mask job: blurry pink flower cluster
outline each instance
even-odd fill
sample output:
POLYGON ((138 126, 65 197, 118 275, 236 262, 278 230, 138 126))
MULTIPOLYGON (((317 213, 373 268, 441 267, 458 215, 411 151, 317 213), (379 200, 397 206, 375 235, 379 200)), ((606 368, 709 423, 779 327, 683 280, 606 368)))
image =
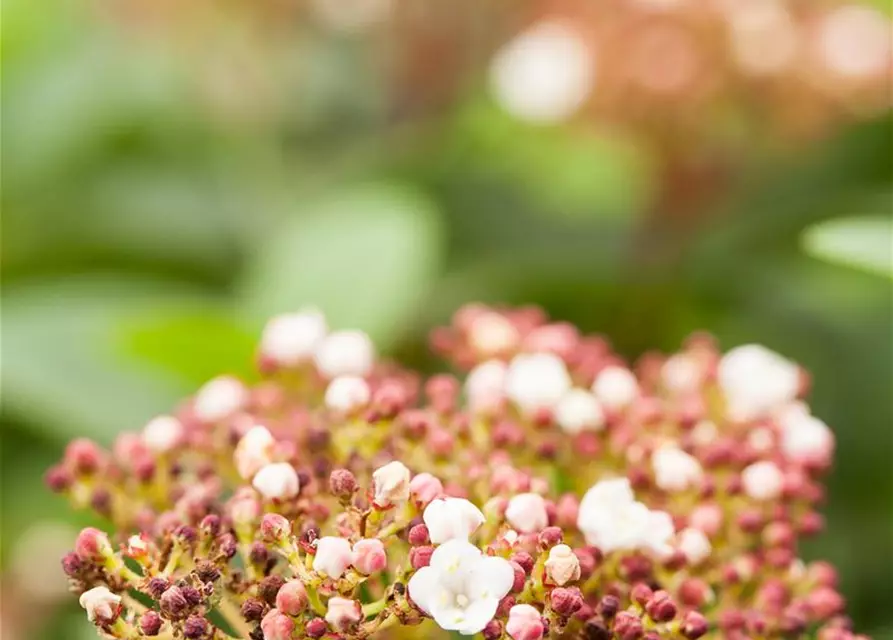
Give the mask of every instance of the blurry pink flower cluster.
POLYGON ((498 309, 471 304, 431 335, 433 347, 463 374, 423 377, 377 358, 370 339, 360 331, 330 331, 322 314, 310 309, 273 318, 263 331, 257 359, 262 381, 251 386, 227 375, 210 381, 171 415, 153 418, 140 433, 121 433, 109 452, 86 440, 73 441, 46 479, 51 487, 110 520, 109 533, 87 527, 62 565, 88 616, 103 637, 280 640, 303 638, 436 637, 445 630, 492 640, 762 638, 854 639, 831 565, 798 559, 798 539, 820 531, 821 476, 832 460, 834 436, 802 400, 809 379, 797 365, 761 346, 747 344, 722 354, 707 336, 693 336, 677 354, 647 354, 631 369, 601 337, 583 335, 571 324, 551 322, 536 308, 498 309))

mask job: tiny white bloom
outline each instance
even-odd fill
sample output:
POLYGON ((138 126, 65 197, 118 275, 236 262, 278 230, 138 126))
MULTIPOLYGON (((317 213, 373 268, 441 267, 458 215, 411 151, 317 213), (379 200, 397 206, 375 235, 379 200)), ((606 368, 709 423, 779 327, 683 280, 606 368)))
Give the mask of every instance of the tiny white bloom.
POLYGON ((243 479, 250 480, 260 469, 273 462, 273 451, 276 443, 273 437, 265 427, 256 424, 244 434, 237 445, 234 452, 234 461, 238 473, 243 479))
POLYGON ((503 398, 507 370, 507 366, 504 362, 497 360, 489 360, 474 367, 469 373, 465 382, 465 390, 469 406, 473 411, 491 409, 495 407, 503 398))
POLYGON ((605 424, 605 417, 600 403, 590 391, 578 388, 573 388, 564 395, 555 408, 555 420, 561 429, 570 434, 577 434, 584 430, 591 430, 595 431, 603 429, 605 424))
POLYGON ((206 383, 197 393, 193 402, 193 410, 196 417, 200 420, 207 423, 216 422, 228 417, 244 408, 248 401, 248 392, 244 385, 234 377, 228 376, 221 376, 206 383))
POLYGON ((552 547, 549 551, 548 557, 544 565, 547 574, 555 584, 562 586, 568 582, 579 579, 581 574, 581 568, 579 559, 570 547, 565 544, 559 544, 552 547))
POLYGON ((382 508, 398 503, 406 502, 409 498, 410 492, 410 471, 404 464, 398 461, 393 461, 375 470, 373 474, 373 503, 382 508))
POLYGON ((661 511, 651 511, 643 504, 635 500, 629 481, 625 478, 602 480, 588 490, 580 504, 577 524, 589 544, 596 546, 605 553, 618 550, 648 549, 660 555, 670 552, 669 540, 674 535, 674 526, 670 515, 661 511))
POLYGON ((714 422, 705 419, 700 421, 692 428, 691 435, 692 442, 696 445, 701 446, 705 446, 715 441, 718 435, 718 428, 714 422))
POLYGON ((506 395, 524 411, 533 411, 543 408, 552 409, 571 388, 571 380, 564 361, 553 353, 536 353, 534 354, 519 354, 512 360, 506 373, 505 386, 506 395))
POLYGON ((260 469, 254 477, 252 484, 256 490, 268 499, 288 499, 298 494, 300 488, 297 473, 291 464, 284 462, 269 464, 260 469))
POLYGON ((462 498, 447 497, 433 500, 425 509, 423 516, 424 523, 428 529, 431 542, 435 544, 443 543, 453 539, 467 540, 485 521, 483 513, 471 502, 462 498))
POLYGON ((116 618, 122 598, 111 592, 106 586, 98 586, 82 593, 79 599, 80 606, 85 609, 89 620, 92 622, 108 622, 112 621, 116 618))
POLYGON ((889 69, 891 54, 890 19, 872 7, 848 4, 829 12, 821 22, 817 41, 819 52, 828 68, 839 75, 851 78, 862 78, 883 74, 889 69))
POLYGON ((523 493, 512 497, 509 501, 505 513, 505 518, 513 528, 523 533, 533 533, 538 532, 548 526, 548 517, 545 501, 541 495, 534 493, 523 493))
POLYGON ((517 118, 537 123, 553 123, 562 121, 573 115, 584 103, 592 90, 595 72, 593 55, 578 31, 572 25, 554 21, 545 21, 533 26, 510 41, 495 55, 490 72, 492 89, 497 100, 505 110, 517 118))
POLYGON ((291 366, 297 365, 310 359, 319 343, 325 338, 328 330, 324 315, 315 308, 276 316, 268 322, 263 331, 260 345, 261 353, 280 365, 291 366))
POLYGON ((184 428, 180 421, 172 416, 165 415, 156 417, 147 423, 144 428, 142 434, 142 439, 145 445, 152 451, 156 453, 163 453, 169 451, 178 445, 182 440, 184 433, 184 428))
POLYGON ((699 564, 708 558, 712 551, 712 546, 708 538, 701 530, 694 528, 686 528, 679 533, 678 548, 686 557, 689 562, 694 565, 699 564))
POLYGON ((516 328, 503 314, 495 312, 485 312, 472 321, 469 331, 469 342, 476 352, 484 357, 491 357, 511 350, 519 343, 520 336, 516 328))
POLYGON ((675 492, 697 487, 703 475, 703 470, 698 460, 691 455, 674 446, 662 446, 654 451, 651 460, 655 475, 655 480, 658 487, 666 491, 675 492))
POLYGON ((456 631, 464 635, 472 635, 480 632, 494 616, 500 601, 511 589, 514 579, 514 572, 509 562, 503 558, 494 556, 484 556, 477 547, 464 540, 455 539, 440 545, 432 554, 429 566, 421 568, 413 575, 408 584, 409 594, 413 601, 443 629, 456 631))
POLYGON ((319 343, 314 354, 314 361, 319 371, 327 378, 334 378, 345 375, 365 376, 373 368, 375 356, 374 348, 368 335, 361 331, 334 331, 319 343))
POLYGON ((326 390, 324 399, 327 407, 335 411, 347 413, 363 407, 369 403, 371 395, 369 385, 361 376, 345 375, 337 377, 330 382, 326 390))
POLYGON ((830 428, 821 420, 811 415, 806 406, 796 403, 779 414, 778 421, 781 431, 781 450, 788 459, 805 462, 810 461, 825 461, 831 456, 834 446, 834 435, 830 428))
POLYGON ((719 386, 725 397, 729 414, 735 420, 748 421, 763 417, 795 399, 800 386, 800 373, 797 365, 774 352, 760 345, 751 344, 734 348, 725 354, 720 361, 717 374, 719 386))
POLYGON ((702 368, 694 357, 685 353, 680 353, 672 356, 663 363, 661 370, 661 378, 664 386, 670 391, 676 393, 682 393, 694 390, 700 385, 702 374, 702 368))
POLYGON ((317 540, 315 553, 312 566, 315 571, 320 572, 333 579, 339 579, 353 562, 355 555, 348 539, 335 536, 326 536, 317 540))
POLYGON ((777 498, 782 492, 784 479, 781 470, 771 461, 761 461, 751 464, 742 471, 742 482, 745 493, 750 497, 757 500, 771 500, 777 498))
POLYGON ((634 401, 639 396, 639 387, 635 375, 627 368, 620 366, 609 366, 599 372, 592 386, 592 390, 596 397, 604 406, 616 410, 622 409, 634 401))

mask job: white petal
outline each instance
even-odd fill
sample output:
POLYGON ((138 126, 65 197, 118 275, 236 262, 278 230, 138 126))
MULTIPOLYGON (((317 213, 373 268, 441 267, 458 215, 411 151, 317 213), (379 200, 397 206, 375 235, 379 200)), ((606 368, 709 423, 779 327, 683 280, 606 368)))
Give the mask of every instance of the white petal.
POLYGON ((482 555, 480 549, 464 540, 454 539, 439 546, 432 555, 429 565, 439 574, 441 586, 454 592, 459 593, 463 591, 466 579, 482 555))
POLYGON ((499 599, 493 598, 485 598, 471 603, 464 611, 464 622, 456 628, 461 635, 473 635, 481 632, 494 616, 498 607, 499 599))
POLYGON ((475 601, 492 598, 500 600, 511 590, 514 580, 514 570, 508 561, 500 557, 483 557, 470 572, 470 591, 475 601))
POLYGON ((439 583, 439 576, 436 570, 430 567, 421 567, 410 579, 407 586, 411 598, 423 611, 431 615, 432 604, 440 594, 442 589, 439 583))

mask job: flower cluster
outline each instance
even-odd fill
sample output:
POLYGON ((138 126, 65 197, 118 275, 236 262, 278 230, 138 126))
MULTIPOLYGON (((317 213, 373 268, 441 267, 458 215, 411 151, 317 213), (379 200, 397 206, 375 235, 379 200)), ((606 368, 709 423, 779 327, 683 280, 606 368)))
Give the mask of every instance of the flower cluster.
POLYGON ((257 360, 262 381, 252 386, 227 376, 210 381, 172 414, 152 419, 140 433, 122 433, 108 452, 88 440, 75 440, 46 478, 52 488, 109 519, 111 533, 85 528, 61 564, 99 634, 109 638, 262 639, 401 637, 402 630, 417 630, 417 637, 437 637, 438 629, 495 640, 600 639, 788 638, 815 634, 822 640, 855 640, 831 565, 798 559, 798 541, 821 530, 822 475, 832 460, 834 436, 802 401, 809 379, 798 366, 763 347, 749 344, 722 354, 708 337, 695 335, 676 355, 648 354, 631 370, 602 337, 583 335, 570 324, 550 322, 539 309, 496 309, 472 304, 432 335, 433 348, 464 374, 422 377, 378 358, 368 337, 358 331, 330 331, 323 315, 311 309, 274 318, 263 331, 257 360))

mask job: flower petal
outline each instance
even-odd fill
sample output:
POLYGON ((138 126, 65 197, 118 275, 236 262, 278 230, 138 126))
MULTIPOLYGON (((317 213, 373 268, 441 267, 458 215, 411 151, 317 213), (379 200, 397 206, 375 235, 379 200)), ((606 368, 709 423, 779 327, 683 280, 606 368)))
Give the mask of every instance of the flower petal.
POLYGON ((408 583, 408 588, 409 594, 414 603, 423 611, 432 616, 432 605, 437 602, 441 592, 443 591, 437 571, 429 567, 422 567, 411 577, 408 583))
POLYGON ((469 577, 468 590, 475 602, 494 598, 498 601, 504 597, 512 588, 514 580, 514 570, 508 561, 500 557, 485 557, 475 564, 470 573, 469 577))
POLYGON ((478 563, 481 556, 480 549, 468 542, 460 539, 453 539, 439 546, 431 556, 430 567, 437 572, 441 587, 460 594, 464 589, 469 573, 478 563))
POLYGON ((460 634, 465 635, 473 635, 482 631, 487 624, 492 620, 497 610, 499 602, 499 598, 483 598, 485 599, 476 600, 467 607, 464 612, 464 621, 461 625, 456 627, 460 634))

